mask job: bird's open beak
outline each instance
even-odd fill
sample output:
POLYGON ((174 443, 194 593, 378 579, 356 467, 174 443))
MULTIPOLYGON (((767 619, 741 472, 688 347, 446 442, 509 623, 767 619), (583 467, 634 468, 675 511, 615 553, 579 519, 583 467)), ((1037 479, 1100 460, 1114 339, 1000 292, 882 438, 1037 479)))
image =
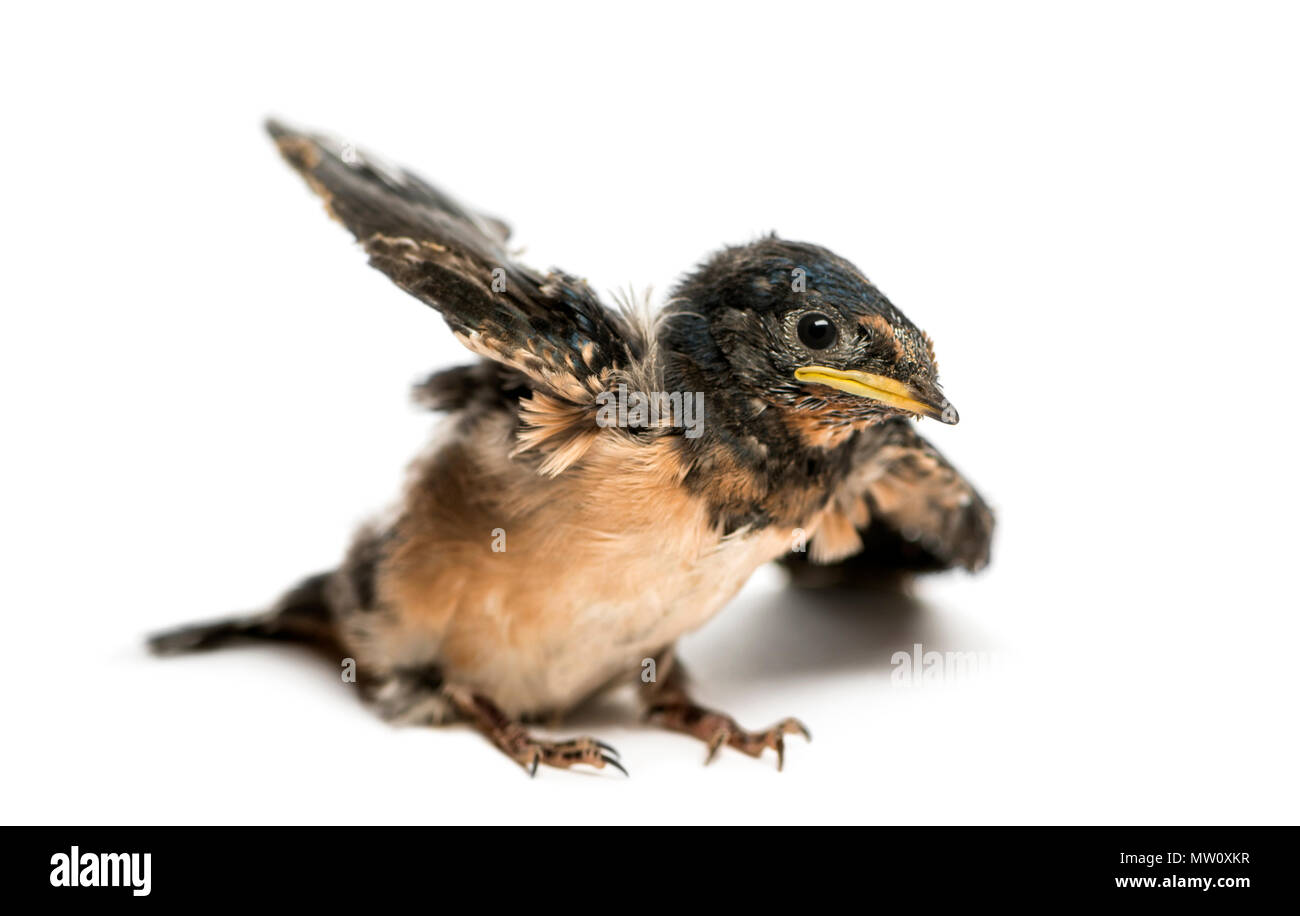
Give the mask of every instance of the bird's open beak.
POLYGON ((924 390, 888 377, 859 371, 837 369, 815 365, 798 368, 794 374, 799 381, 825 385, 850 394, 878 401, 889 406, 921 416, 929 417, 954 426, 959 420, 957 412, 937 388, 931 384, 924 390))

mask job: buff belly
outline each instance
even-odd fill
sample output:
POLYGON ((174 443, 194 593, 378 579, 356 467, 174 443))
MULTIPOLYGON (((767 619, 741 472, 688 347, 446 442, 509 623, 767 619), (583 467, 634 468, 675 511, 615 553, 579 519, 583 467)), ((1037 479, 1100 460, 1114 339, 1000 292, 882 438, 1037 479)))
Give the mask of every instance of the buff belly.
POLYGON ((415 476, 397 549, 386 565, 380 589, 391 625, 372 635, 367 648, 380 664, 399 668, 427 662, 437 665, 447 683, 474 689, 514 716, 566 710, 612 682, 637 677, 644 660, 672 645, 680 636, 702 625, 738 591, 755 569, 789 549, 790 531, 769 528, 722 537, 705 504, 681 487, 669 456, 628 449, 612 438, 594 449, 582 465, 549 479, 481 443, 452 443, 433 456, 415 476))

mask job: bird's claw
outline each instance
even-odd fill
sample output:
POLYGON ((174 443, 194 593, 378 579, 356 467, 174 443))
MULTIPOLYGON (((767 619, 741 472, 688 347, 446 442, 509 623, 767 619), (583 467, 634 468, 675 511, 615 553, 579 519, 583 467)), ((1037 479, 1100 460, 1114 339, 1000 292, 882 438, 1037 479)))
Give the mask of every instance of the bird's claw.
POLYGON ((759 731, 748 731, 742 728, 731 717, 719 716, 720 722, 715 732, 707 738, 708 750, 706 765, 712 762, 723 745, 728 745, 753 757, 760 757, 765 749, 770 748, 776 752, 778 772, 783 769, 785 748, 784 736, 788 734, 798 734, 811 742, 811 733, 803 723, 794 718, 785 718, 770 728, 759 731))
POLYGON ((811 733, 803 723, 794 718, 785 718, 770 728, 760 731, 749 731, 743 728, 730 716, 702 708, 686 702, 657 704, 648 710, 648 717, 659 719, 666 727, 692 735, 705 742, 707 748, 706 765, 714 760, 723 746, 730 746, 750 756, 759 757, 766 748, 776 751, 778 770, 783 769, 785 748, 784 736, 788 734, 799 734, 811 742, 811 733))
POLYGON ((618 751, 607 743, 587 737, 561 741, 550 741, 524 736, 517 740, 512 756, 535 778, 541 764, 558 768, 568 768, 579 765, 586 765, 600 770, 608 765, 627 776, 628 772, 620 762, 618 751))

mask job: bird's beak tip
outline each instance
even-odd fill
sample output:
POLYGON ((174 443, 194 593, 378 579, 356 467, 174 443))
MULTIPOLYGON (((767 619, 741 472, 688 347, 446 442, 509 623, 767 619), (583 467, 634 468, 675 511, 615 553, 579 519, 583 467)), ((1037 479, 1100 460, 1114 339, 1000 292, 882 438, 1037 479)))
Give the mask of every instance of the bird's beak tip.
POLYGON ((822 366, 805 366, 794 371, 795 378, 806 383, 820 384, 873 400, 919 416, 929 417, 949 425, 956 425, 959 421, 959 414, 933 383, 912 385, 884 376, 853 370, 843 370, 822 366))

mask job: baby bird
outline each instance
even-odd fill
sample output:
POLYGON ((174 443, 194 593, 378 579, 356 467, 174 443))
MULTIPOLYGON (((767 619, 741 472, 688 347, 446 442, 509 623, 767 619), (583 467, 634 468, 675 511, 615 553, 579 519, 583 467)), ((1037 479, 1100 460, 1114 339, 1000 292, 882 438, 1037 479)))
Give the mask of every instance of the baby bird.
POLYGON ((438 313, 479 362, 435 373, 415 388, 418 402, 448 415, 432 448, 414 463, 398 511, 361 529, 338 569, 308 577, 264 613, 157 634, 150 645, 161 654, 207 648, 248 637, 308 642, 355 660, 357 683, 380 716, 405 723, 469 722, 522 767, 621 766, 617 752, 594 737, 552 742, 531 735, 525 723, 556 716, 609 687, 634 682, 649 720, 704 741, 710 759, 725 745, 756 757, 770 747, 783 762, 785 735, 808 733, 795 718, 755 732, 693 701, 673 645, 720 610, 759 566, 785 557, 798 574, 818 564, 851 576, 870 570, 981 569, 988 561, 994 516, 974 488, 914 430, 913 417, 956 424, 957 414, 940 389, 933 344, 850 263, 821 247, 770 236, 716 253, 677 285, 659 316, 607 308, 583 280, 558 270, 540 273, 511 259, 507 225, 466 208, 417 176, 347 145, 271 122, 267 127, 283 156, 362 245, 372 265, 438 313))

